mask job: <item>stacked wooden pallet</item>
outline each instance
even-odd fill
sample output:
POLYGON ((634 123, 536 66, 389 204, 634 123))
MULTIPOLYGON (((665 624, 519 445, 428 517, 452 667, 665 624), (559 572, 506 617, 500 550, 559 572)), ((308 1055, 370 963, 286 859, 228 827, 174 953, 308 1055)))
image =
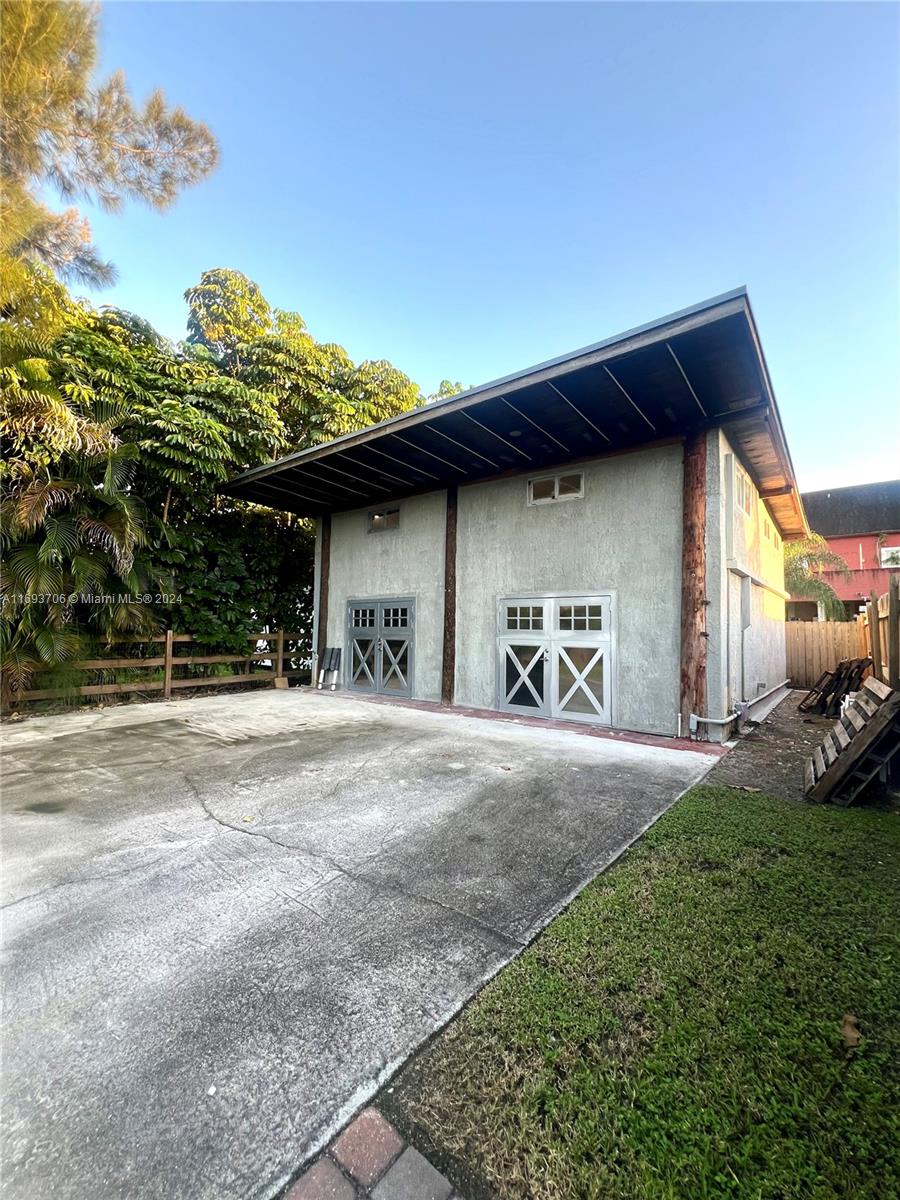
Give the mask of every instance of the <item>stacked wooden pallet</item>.
POLYGON ((851 804, 879 773, 886 773, 890 762, 900 749, 900 691, 893 690, 878 680, 870 677, 864 681, 862 688, 845 708, 840 719, 807 761, 805 767, 805 793, 810 800, 821 801, 828 799, 845 806, 851 804))

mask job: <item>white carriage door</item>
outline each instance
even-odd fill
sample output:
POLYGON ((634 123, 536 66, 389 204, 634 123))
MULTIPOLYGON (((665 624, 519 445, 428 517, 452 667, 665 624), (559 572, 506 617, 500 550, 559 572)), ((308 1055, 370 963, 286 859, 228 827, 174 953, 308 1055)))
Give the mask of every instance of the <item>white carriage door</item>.
POLYGON ((501 711, 611 725, 612 665, 612 614, 610 595, 578 595, 561 597, 510 597, 500 600, 497 660, 498 707, 501 711))
POLYGON ((498 658, 498 706, 502 711, 537 716, 548 716, 550 709, 550 667, 549 630, 550 610, 546 600, 527 598, 509 598, 501 601, 499 615, 498 658))
POLYGON ((611 696, 612 674, 611 651, 612 638, 610 601, 608 596, 558 598, 553 601, 553 618, 551 631, 552 677, 551 712, 554 717, 611 725, 611 696))

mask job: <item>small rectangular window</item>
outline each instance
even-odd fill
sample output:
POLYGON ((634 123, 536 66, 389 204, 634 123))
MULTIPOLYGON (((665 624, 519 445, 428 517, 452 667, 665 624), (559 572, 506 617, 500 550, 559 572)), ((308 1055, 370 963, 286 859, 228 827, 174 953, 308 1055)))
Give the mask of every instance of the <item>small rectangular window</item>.
POLYGON ((555 479, 551 477, 543 479, 535 480, 530 481, 530 500, 534 503, 555 500, 555 479))
POLYGON ((373 511, 368 514, 368 532, 379 532, 399 527, 399 508, 393 508, 373 511))
POLYGON ((900 567, 900 545, 896 545, 890 546, 884 545, 880 547, 880 563, 882 567, 900 567))
POLYGON ((543 607, 539 605, 529 606, 507 605, 506 610, 506 627, 508 631, 538 631, 543 629, 543 607))
POLYGON ((527 495, 529 504, 540 504, 583 497, 584 493, 584 478, 582 472, 570 472, 557 475, 547 476, 528 480, 527 495))
POLYGON ((602 631, 602 605, 576 605, 568 604, 559 606, 559 630, 565 632, 575 632, 602 631))

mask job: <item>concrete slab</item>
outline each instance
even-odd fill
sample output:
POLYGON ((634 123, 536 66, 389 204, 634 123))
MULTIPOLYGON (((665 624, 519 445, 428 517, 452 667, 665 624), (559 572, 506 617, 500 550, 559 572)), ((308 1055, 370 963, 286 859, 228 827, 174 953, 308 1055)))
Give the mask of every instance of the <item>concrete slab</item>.
POLYGON ((29 1200, 36 1195, 220 1200, 273 1197, 398 1066, 583 885, 716 760, 711 756, 292 690, 123 707, 33 719, 6 728, 2 799, 4 992, 3 1193, 6 1200, 29 1200))

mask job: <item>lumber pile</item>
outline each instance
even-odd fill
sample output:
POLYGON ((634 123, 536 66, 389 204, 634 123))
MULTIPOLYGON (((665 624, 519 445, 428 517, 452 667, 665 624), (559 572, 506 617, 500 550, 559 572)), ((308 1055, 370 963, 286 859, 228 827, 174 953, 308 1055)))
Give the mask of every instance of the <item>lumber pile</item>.
POLYGON ((900 691, 893 690, 872 677, 866 679, 861 689, 845 708, 841 717, 804 765, 804 789, 808 799, 821 802, 827 800, 845 806, 852 804, 879 773, 885 779, 889 764, 900 749, 900 691))

